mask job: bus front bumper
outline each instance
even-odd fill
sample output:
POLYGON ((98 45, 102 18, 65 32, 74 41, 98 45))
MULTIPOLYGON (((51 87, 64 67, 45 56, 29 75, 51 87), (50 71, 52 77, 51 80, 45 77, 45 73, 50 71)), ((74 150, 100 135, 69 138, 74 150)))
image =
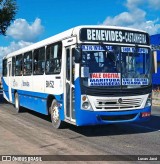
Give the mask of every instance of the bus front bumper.
POLYGON ((146 108, 135 110, 125 111, 105 112, 90 111, 84 110, 78 110, 76 116, 76 122, 77 126, 94 125, 111 124, 117 123, 138 122, 148 121, 150 117, 151 113, 151 107, 146 107, 146 108))

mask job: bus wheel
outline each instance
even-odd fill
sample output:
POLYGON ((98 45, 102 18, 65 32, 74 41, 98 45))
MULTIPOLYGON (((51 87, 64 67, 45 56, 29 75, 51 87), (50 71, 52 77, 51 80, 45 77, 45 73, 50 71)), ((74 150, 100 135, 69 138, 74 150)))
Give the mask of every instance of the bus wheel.
POLYGON ((15 107, 18 114, 20 111, 20 109, 19 96, 17 92, 15 94, 15 107))
POLYGON ((50 109, 51 118, 52 124, 54 128, 58 129, 62 128, 63 124, 62 126, 63 122, 63 121, 60 120, 59 112, 57 100, 56 102, 55 98, 52 102, 50 109))

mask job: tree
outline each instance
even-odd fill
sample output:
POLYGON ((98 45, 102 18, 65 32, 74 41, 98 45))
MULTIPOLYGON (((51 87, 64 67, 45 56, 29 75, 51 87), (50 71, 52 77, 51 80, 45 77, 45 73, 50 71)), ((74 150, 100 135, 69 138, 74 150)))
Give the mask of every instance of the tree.
POLYGON ((0 0, 0 35, 5 35, 8 27, 10 26, 11 22, 15 19, 15 15, 17 11, 16 1, 14 0, 0 0))

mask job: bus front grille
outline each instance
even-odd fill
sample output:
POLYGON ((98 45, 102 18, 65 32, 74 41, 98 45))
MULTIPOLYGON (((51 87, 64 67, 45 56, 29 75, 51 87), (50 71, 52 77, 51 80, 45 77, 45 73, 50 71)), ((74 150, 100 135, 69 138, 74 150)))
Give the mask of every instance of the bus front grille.
POLYGON ((140 107, 142 103, 142 99, 140 98, 118 98, 116 99, 96 99, 95 104, 96 109, 99 110, 125 110, 138 108, 140 107))

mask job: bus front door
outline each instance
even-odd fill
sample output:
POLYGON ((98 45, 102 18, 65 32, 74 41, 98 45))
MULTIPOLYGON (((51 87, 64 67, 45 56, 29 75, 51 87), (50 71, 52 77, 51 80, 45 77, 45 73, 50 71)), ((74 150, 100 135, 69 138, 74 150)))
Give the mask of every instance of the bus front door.
POLYGON ((75 67, 74 58, 73 49, 74 47, 72 46, 67 48, 66 49, 66 64, 65 71, 66 75, 65 86, 65 96, 64 94, 65 100, 65 113, 66 121, 71 121, 69 122, 75 123, 75 100, 74 87, 75 89, 74 82, 74 71, 75 67))

